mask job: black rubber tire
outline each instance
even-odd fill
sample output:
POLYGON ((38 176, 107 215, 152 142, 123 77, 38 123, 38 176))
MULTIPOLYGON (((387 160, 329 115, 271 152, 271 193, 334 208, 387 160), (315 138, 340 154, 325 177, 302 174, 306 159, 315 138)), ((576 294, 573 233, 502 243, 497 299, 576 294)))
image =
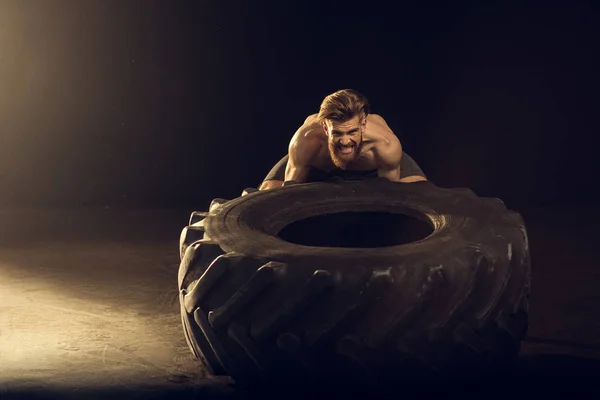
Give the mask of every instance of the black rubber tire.
POLYGON ((330 183, 309 183, 250 193, 230 201, 217 199, 210 205, 210 212, 193 219, 195 228, 206 231, 204 238, 186 241, 182 234, 182 257, 178 279, 186 337, 202 336, 188 341, 195 354, 199 355, 212 371, 229 374, 237 383, 250 384, 275 380, 282 382, 339 378, 377 384, 434 376, 447 377, 491 373, 509 369, 517 357, 528 326, 528 300, 530 289, 530 262, 526 228, 520 214, 508 210, 499 199, 481 198, 468 189, 445 189, 426 183, 404 184, 375 179, 365 181, 330 183), (382 212, 408 215, 429 224, 433 232, 423 239, 400 245, 372 248, 352 248, 303 246, 282 240, 277 235, 294 221, 343 211, 358 212, 382 212))

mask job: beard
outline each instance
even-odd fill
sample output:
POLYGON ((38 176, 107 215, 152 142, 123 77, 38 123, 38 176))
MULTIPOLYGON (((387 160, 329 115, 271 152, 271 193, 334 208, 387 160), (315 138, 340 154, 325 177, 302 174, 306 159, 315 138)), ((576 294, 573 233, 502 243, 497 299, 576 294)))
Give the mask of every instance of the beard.
POLYGON ((341 145, 336 144, 331 141, 328 141, 328 146, 329 152, 331 159, 335 166, 341 169, 346 169, 350 165, 357 159, 360 154, 361 149, 363 144, 362 139, 357 143, 353 143, 353 151, 348 154, 343 154, 341 151, 341 145))

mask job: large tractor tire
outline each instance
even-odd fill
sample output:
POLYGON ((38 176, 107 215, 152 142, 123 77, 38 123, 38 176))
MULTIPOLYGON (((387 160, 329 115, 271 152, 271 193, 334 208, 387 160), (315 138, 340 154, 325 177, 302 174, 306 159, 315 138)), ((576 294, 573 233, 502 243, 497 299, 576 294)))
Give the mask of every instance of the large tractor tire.
POLYGON ((378 179, 366 181, 299 184, 266 191, 247 193, 233 200, 214 199, 207 213, 194 213, 181 236, 181 262, 178 279, 183 325, 190 348, 214 374, 228 374, 238 383, 329 381, 341 380, 379 384, 423 377, 451 377, 507 371, 515 361, 528 326, 528 307, 530 263, 526 229, 520 214, 508 210, 499 199, 477 197, 470 189, 444 189, 428 183, 402 184, 378 179))

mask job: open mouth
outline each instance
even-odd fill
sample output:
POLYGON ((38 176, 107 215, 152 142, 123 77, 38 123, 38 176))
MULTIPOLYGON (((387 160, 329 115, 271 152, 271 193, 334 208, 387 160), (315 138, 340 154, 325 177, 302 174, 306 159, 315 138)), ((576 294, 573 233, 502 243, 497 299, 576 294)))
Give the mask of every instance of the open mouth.
POLYGON ((352 145, 348 146, 338 146, 338 149, 340 153, 346 155, 351 154, 354 150, 354 146, 352 145))

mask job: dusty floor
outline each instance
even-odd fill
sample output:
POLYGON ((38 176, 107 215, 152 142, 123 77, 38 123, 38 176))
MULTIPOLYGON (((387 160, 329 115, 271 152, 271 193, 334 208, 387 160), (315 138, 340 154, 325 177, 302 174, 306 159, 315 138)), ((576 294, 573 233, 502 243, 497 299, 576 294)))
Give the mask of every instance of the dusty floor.
MULTIPOLYGON (((188 350, 181 327, 176 292, 178 257, 177 243, 180 230, 188 218, 189 211, 126 211, 98 210, 62 211, 12 211, 0 211, 0 398, 186 398, 232 398, 238 396, 232 381, 207 376, 188 350)), ((515 382, 507 383, 507 391, 525 384, 534 393, 544 391, 546 398, 568 392, 570 397, 587 397, 600 391, 600 326, 600 267, 593 256, 600 243, 594 229, 600 222, 600 211, 564 209, 523 212, 529 231, 533 271, 530 332, 524 346, 515 382)), ((472 388, 477 391, 490 389, 472 388)))

